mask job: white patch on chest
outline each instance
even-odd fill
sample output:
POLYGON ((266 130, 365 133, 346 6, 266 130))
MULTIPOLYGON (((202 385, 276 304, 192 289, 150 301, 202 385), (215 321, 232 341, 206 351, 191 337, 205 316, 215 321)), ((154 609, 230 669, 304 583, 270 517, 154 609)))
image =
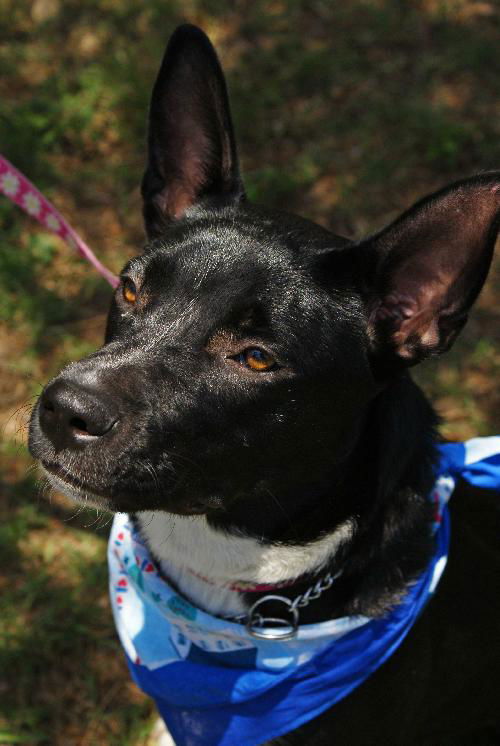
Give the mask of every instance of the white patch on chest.
POLYGON ((271 544, 262 543, 251 537, 229 533, 211 527, 204 516, 186 517, 160 511, 141 511, 137 516, 141 534, 147 545, 159 562, 162 571, 168 579, 172 580, 182 593, 199 607, 217 615, 236 614, 246 611, 241 595, 229 587, 237 583, 266 584, 276 584, 294 579, 306 573, 320 570, 332 559, 340 545, 352 537, 353 527, 351 520, 344 522, 333 532, 305 545, 271 544))

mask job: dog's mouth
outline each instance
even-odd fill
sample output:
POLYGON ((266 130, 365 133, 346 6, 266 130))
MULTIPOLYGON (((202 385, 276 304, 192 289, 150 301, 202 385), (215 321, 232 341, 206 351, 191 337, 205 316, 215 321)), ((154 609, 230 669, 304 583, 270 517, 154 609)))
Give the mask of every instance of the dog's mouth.
MULTIPOLYGON (((58 464, 41 460, 40 464, 44 472, 54 489, 58 491, 77 502, 86 506, 113 512, 134 512, 145 508, 137 499, 127 495, 113 496, 106 495, 96 490, 58 464)), ((179 515, 188 516, 203 515, 215 511, 220 511, 222 507, 221 501, 216 497, 208 497, 175 503, 171 500, 163 500, 155 507, 160 510, 179 515)))

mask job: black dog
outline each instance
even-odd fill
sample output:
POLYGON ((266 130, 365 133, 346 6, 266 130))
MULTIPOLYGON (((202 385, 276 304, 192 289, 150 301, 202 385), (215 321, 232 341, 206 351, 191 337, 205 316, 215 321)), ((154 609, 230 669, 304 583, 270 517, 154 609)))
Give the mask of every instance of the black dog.
MULTIPOLYGON (((158 563, 185 596, 217 616, 242 613, 261 596, 229 587, 236 582, 275 584, 291 600, 328 571, 341 576, 317 599, 301 610, 301 625, 354 614, 384 616, 422 571, 432 554, 430 493, 436 456, 436 415, 407 372, 412 365, 451 348, 486 278, 500 219, 500 172, 487 173, 458 182, 419 202, 382 231, 355 244, 297 217, 248 204, 240 175, 223 74, 209 41, 198 29, 184 25, 172 36, 154 88, 150 110, 149 159, 142 186, 148 242, 143 253, 126 265, 112 303, 104 347, 82 361, 70 365, 46 386, 32 414, 30 448, 58 488, 75 498, 111 511, 132 512, 158 563)), ((453 746, 499 744, 497 632, 499 613, 492 493, 473 494, 464 487, 452 497, 453 532, 449 565, 436 595, 400 649, 370 679, 332 709, 274 743, 354 746, 373 744, 453 746)))

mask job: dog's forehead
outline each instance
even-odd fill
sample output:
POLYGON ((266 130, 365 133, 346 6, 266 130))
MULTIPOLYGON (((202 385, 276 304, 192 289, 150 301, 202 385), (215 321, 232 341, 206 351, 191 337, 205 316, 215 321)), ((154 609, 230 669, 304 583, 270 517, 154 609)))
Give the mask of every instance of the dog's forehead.
POLYGON ((314 269, 317 257, 324 248, 342 248, 348 242, 305 220, 291 216, 284 218, 258 214, 257 218, 246 209, 223 217, 213 215, 172 225, 163 235, 146 246, 144 253, 132 261, 125 270, 139 285, 149 312, 145 318, 166 329, 175 330, 179 337, 199 339, 224 328, 241 328, 269 333, 273 339, 287 340, 311 333, 310 326, 313 322, 315 333, 331 319, 337 305, 336 316, 341 319, 344 303, 320 282, 314 269))
POLYGON ((150 292, 164 294, 196 295, 199 300, 207 294, 213 302, 223 298, 228 302, 234 299, 242 302, 257 299, 262 301, 298 295, 314 284, 314 279, 308 271, 308 263, 301 254, 299 242, 291 240, 286 231, 262 230, 258 226, 227 221, 202 221, 184 230, 167 232, 163 237, 147 247, 145 253, 130 266, 141 274, 141 280, 150 292))

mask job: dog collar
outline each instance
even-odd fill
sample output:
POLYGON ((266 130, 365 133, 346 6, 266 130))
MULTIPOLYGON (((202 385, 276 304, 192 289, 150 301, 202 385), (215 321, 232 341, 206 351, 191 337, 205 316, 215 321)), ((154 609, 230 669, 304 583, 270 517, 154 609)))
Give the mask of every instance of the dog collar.
MULTIPOLYGON (((224 619, 246 625, 247 631, 254 637, 258 639, 268 639, 285 640, 293 638, 296 634, 299 624, 299 616, 300 610, 321 597, 323 593, 331 588, 335 580, 341 575, 340 571, 334 575, 330 572, 325 573, 304 591, 292 599, 276 593, 285 588, 290 588, 303 582, 304 576, 273 584, 254 584, 241 581, 225 586, 232 591, 242 593, 263 593, 267 594, 254 602, 247 613, 223 615, 224 619), (281 605, 281 617, 269 617, 264 614, 266 605, 270 602, 281 605)), ((192 575, 211 585, 215 585, 211 580, 200 574, 190 570, 192 575)))
POLYGON ((269 590, 275 592, 257 599, 246 613, 234 615, 224 615, 225 619, 244 624, 249 634, 258 639, 277 640, 284 640, 291 639, 296 636, 299 625, 299 619, 300 609, 306 607, 312 602, 320 598, 324 592, 330 589, 337 578, 341 575, 340 571, 334 575, 328 571, 305 590, 292 599, 284 596, 277 595, 276 591, 284 587, 290 587, 298 583, 300 579, 295 579, 285 584, 265 587, 257 586, 251 590, 256 591, 261 588, 264 592, 269 590), (265 609, 267 603, 281 604, 282 616, 278 617, 274 616, 270 617, 264 615, 265 609))

